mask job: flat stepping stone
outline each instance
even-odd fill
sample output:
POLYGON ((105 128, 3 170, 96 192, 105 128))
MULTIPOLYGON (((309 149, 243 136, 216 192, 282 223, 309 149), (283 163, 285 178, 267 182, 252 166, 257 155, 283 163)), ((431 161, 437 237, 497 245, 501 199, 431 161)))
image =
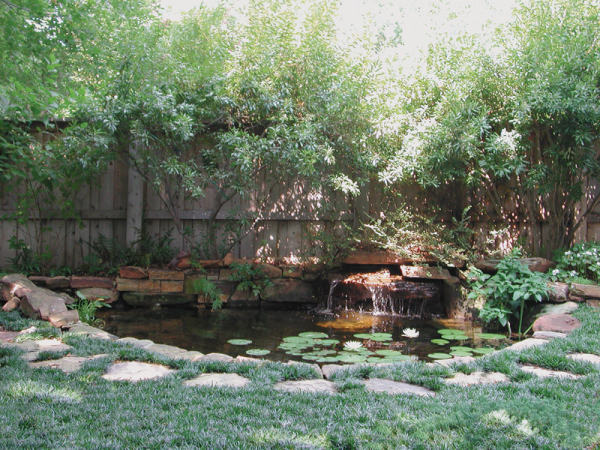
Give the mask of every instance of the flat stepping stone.
POLYGON ((28 366, 33 369, 46 368, 51 368, 60 370, 66 373, 72 373, 78 371, 86 361, 109 356, 105 354, 99 354, 91 357, 85 357, 69 356, 54 360, 35 362, 28 363, 28 366))
POLYGON ((275 384, 274 389, 279 391, 294 392, 302 392, 335 394, 337 391, 333 382, 321 379, 316 380, 287 381, 286 381, 275 384))
POLYGON ((553 331, 537 331, 533 333, 533 338, 538 339, 550 340, 558 338, 564 338, 568 335, 566 333, 562 333, 553 331))
POLYGON ((0 342, 6 342, 11 341, 20 334, 19 332, 7 331, 0 331, 0 342))
POLYGON ((580 375, 576 375, 569 372, 561 371, 556 371, 542 368, 534 366, 522 366, 521 370, 527 373, 530 373, 537 376, 541 378, 562 378, 574 380, 582 377, 580 375))
POLYGON ((517 350, 521 350, 538 346, 547 343, 547 340, 543 339, 528 338, 522 341, 516 343, 511 346, 503 350, 511 350, 509 351, 517 350))
POLYGON ((567 355, 567 358, 577 361, 590 362, 588 363, 599 364, 600 366, 600 356, 592 354, 586 354, 581 353, 577 354, 571 354, 567 355))
POLYGON ((321 367, 321 370, 323 375, 325 379, 331 380, 333 374, 339 370, 343 369, 344 366, 335 364, 326 364, 321 367))
POLYGON ((132 361, 134 362, 123 362, 114 364, 109 367, 107 371, 102 377, 103 378, 110 381, 136 381, 160 378, 168 375, 176 371, 161 365, 138 362, 132 361))
POLYGON ((125 337, 127 338, 122 338, 117 340, 117 342, 128 344, 130 344, 135 347, 145 349, 155 344, 154 343, 154 342, 148 339, 142 339, 142 340, 135 338, 129 337, 125 337))
POLYGON ((212 362, 210 361, 219 362, 233 362, 235 359, 231 356, 219 353, 210 353, 198 359, 199 360, 205 362, 212 362))
POLYGON ((104 339, 109 340, 118 340, 118 337, 109 333, 105 331, 91 326, 87 324, 82 322, 77 323, 68 327, 70 332, 77 334, 81 334, 96 338, 104 339))
POLYGON ((449 378, 444 380, 447 385, 467 386, 485 384, 491 384, 509 381, 508 377, 504 374, 496 372, 475 372, 470 374, 456 373, 453 378, 449 378))
POLYGON ((240 388, 245 386, 251 381, 248 379, 235 373, 210 373, 208 374, 203 374, 193 379, 188 380, 183 383, 186 386, 196 386, 221 387, 240 388))
POLYGON ((372 378, 364 381, 365 386, 367 391, 379 393, 387 393, 391 395, 410 394, 421 396, 435 396, 434 392, 421 386, 386 379, 376 378, 372 378))

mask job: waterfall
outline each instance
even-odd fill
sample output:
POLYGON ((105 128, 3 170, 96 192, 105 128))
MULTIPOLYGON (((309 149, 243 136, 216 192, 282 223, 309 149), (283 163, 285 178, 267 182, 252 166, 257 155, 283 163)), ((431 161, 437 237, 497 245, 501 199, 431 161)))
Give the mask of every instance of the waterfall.
POLYGON ((394 302, 391 296, 390 291, 388 286, 382 285, 371 285, 367 284, 366 287, 371 292, 371 296, 373 305, 373 313, 377 315, 386 314, 395 314, 394 302))
POLYGON ((339 283, 340 282, 339 278, 331 281, 330 288, 327 300, 327 304, 326 309, 328 311, 332 311, 332 304, 333 292, 335 288, 339 283))

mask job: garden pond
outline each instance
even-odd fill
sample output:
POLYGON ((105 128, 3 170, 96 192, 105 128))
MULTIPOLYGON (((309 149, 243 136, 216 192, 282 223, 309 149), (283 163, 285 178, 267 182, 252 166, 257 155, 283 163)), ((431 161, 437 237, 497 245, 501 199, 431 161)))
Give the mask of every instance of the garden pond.
POLYGON ((392 315, 378 315, 353 311, 343 311, 333 314, 320 311, 306 311, 239 309, 207 310, 206 309, 177 308, 114 310, 105 309, 98 312, 104 329, 117 336, 151 340, 156 343, 172 345, 188 350, 194 350, 205 354, 217 352, 233 356, 255 356, 276 361, 298 361, 324 363, 395 362, 412 359, 429 361, 457 356, 478 356, 512 344, 506 335, 485 332, 477 322, 449 319, 427 319, 409 318, 392 315))

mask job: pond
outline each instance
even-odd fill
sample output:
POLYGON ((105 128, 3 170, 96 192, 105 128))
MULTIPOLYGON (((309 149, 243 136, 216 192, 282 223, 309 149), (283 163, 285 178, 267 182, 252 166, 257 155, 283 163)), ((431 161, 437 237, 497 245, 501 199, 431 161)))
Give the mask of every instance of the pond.
POLYGON ((149 339, 157 343, 172 345, 189 350, 195 350, 205 354, 216 352, 233 356, 256 356, 275 361, 287 361, 291 360, 322 363, 359 362, 392 362, 410 359, 430 360, 448 358, 450 353, 457 356, 480 355, 510 344, 509 340, 502 336, 485 334, 479 324, 473 322, 448 319, 418 319, 389 315, 378 315, 353 311, 343 311, 333 314, 316 311, 295 311, 244 309, 213 310, 181 308, 144 309, 134 309, 123 311, 103 310, 97 315, 104 321, 104 330, 121 337, 134 337, 140 339, 149 339), (419 335, 412 338, 406 329, 415 329, 419 335), (347 344, 350 340, 357 344, 347 344))

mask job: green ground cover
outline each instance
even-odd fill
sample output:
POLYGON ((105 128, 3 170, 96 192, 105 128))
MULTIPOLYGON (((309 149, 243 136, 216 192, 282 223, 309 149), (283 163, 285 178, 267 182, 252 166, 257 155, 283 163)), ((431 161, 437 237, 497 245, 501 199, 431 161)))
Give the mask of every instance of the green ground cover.
MULTIPOLYGON (((353 366, 333 378, 340 393, 335 395, 279 392, 273 390, 273 383, 283 380, 315 378, 317 374, 308 366, 291 366, 271 361, 259 367, 252 363, 193 362, 170 359, 127 345, 64 333, 61 340, 73 347, 72 354, 83 356, 105 353, 106 357, 89 361, 77 372, 68 375, 53 369, 30 369, 20 357, 20 349, 0 348, 0 449, 387 449, 402 448, 435 449, 596 448, 600 443, 600 368, 591 364, 573 361, 564 356, 570 352, 600 353, 600 310, 583 307, 575 314, 584 325, 565 339, 552 341, 543 347, 516 352, 499 352, 450 369, 417 362, 399 363, 389 367, 353 366), (161 363, 178 370, 174 375, 156 381, 112 382, 100 378, 107 366, 115 360, 135 360, 161 363), (381 377, 423 385, 436 391, 436 397, 396 396, 366 392, 360 380, 368 377, 381 377), (249 378, 252 382, 243 389, 185 387, 181 382, 204 372, 236 372, 249 378), (495 385, 462 387, 445 385, 442 379, 457 371, 468 373, 478 370, 497 371, 506 374, 512 382, 495 385), (520 370, 519 365, 525 363, 586 375, 577 380, 541 379, 520 370)), ((13 313, 0 313, 0 325, 6 329, 18 329, 31 325, 32 321, 20 319, 13 313)), ((35 337, 56 333, 45 327, 35 337)), ((53 358, 52 352, 44 352, 44 359, 53 358)))

